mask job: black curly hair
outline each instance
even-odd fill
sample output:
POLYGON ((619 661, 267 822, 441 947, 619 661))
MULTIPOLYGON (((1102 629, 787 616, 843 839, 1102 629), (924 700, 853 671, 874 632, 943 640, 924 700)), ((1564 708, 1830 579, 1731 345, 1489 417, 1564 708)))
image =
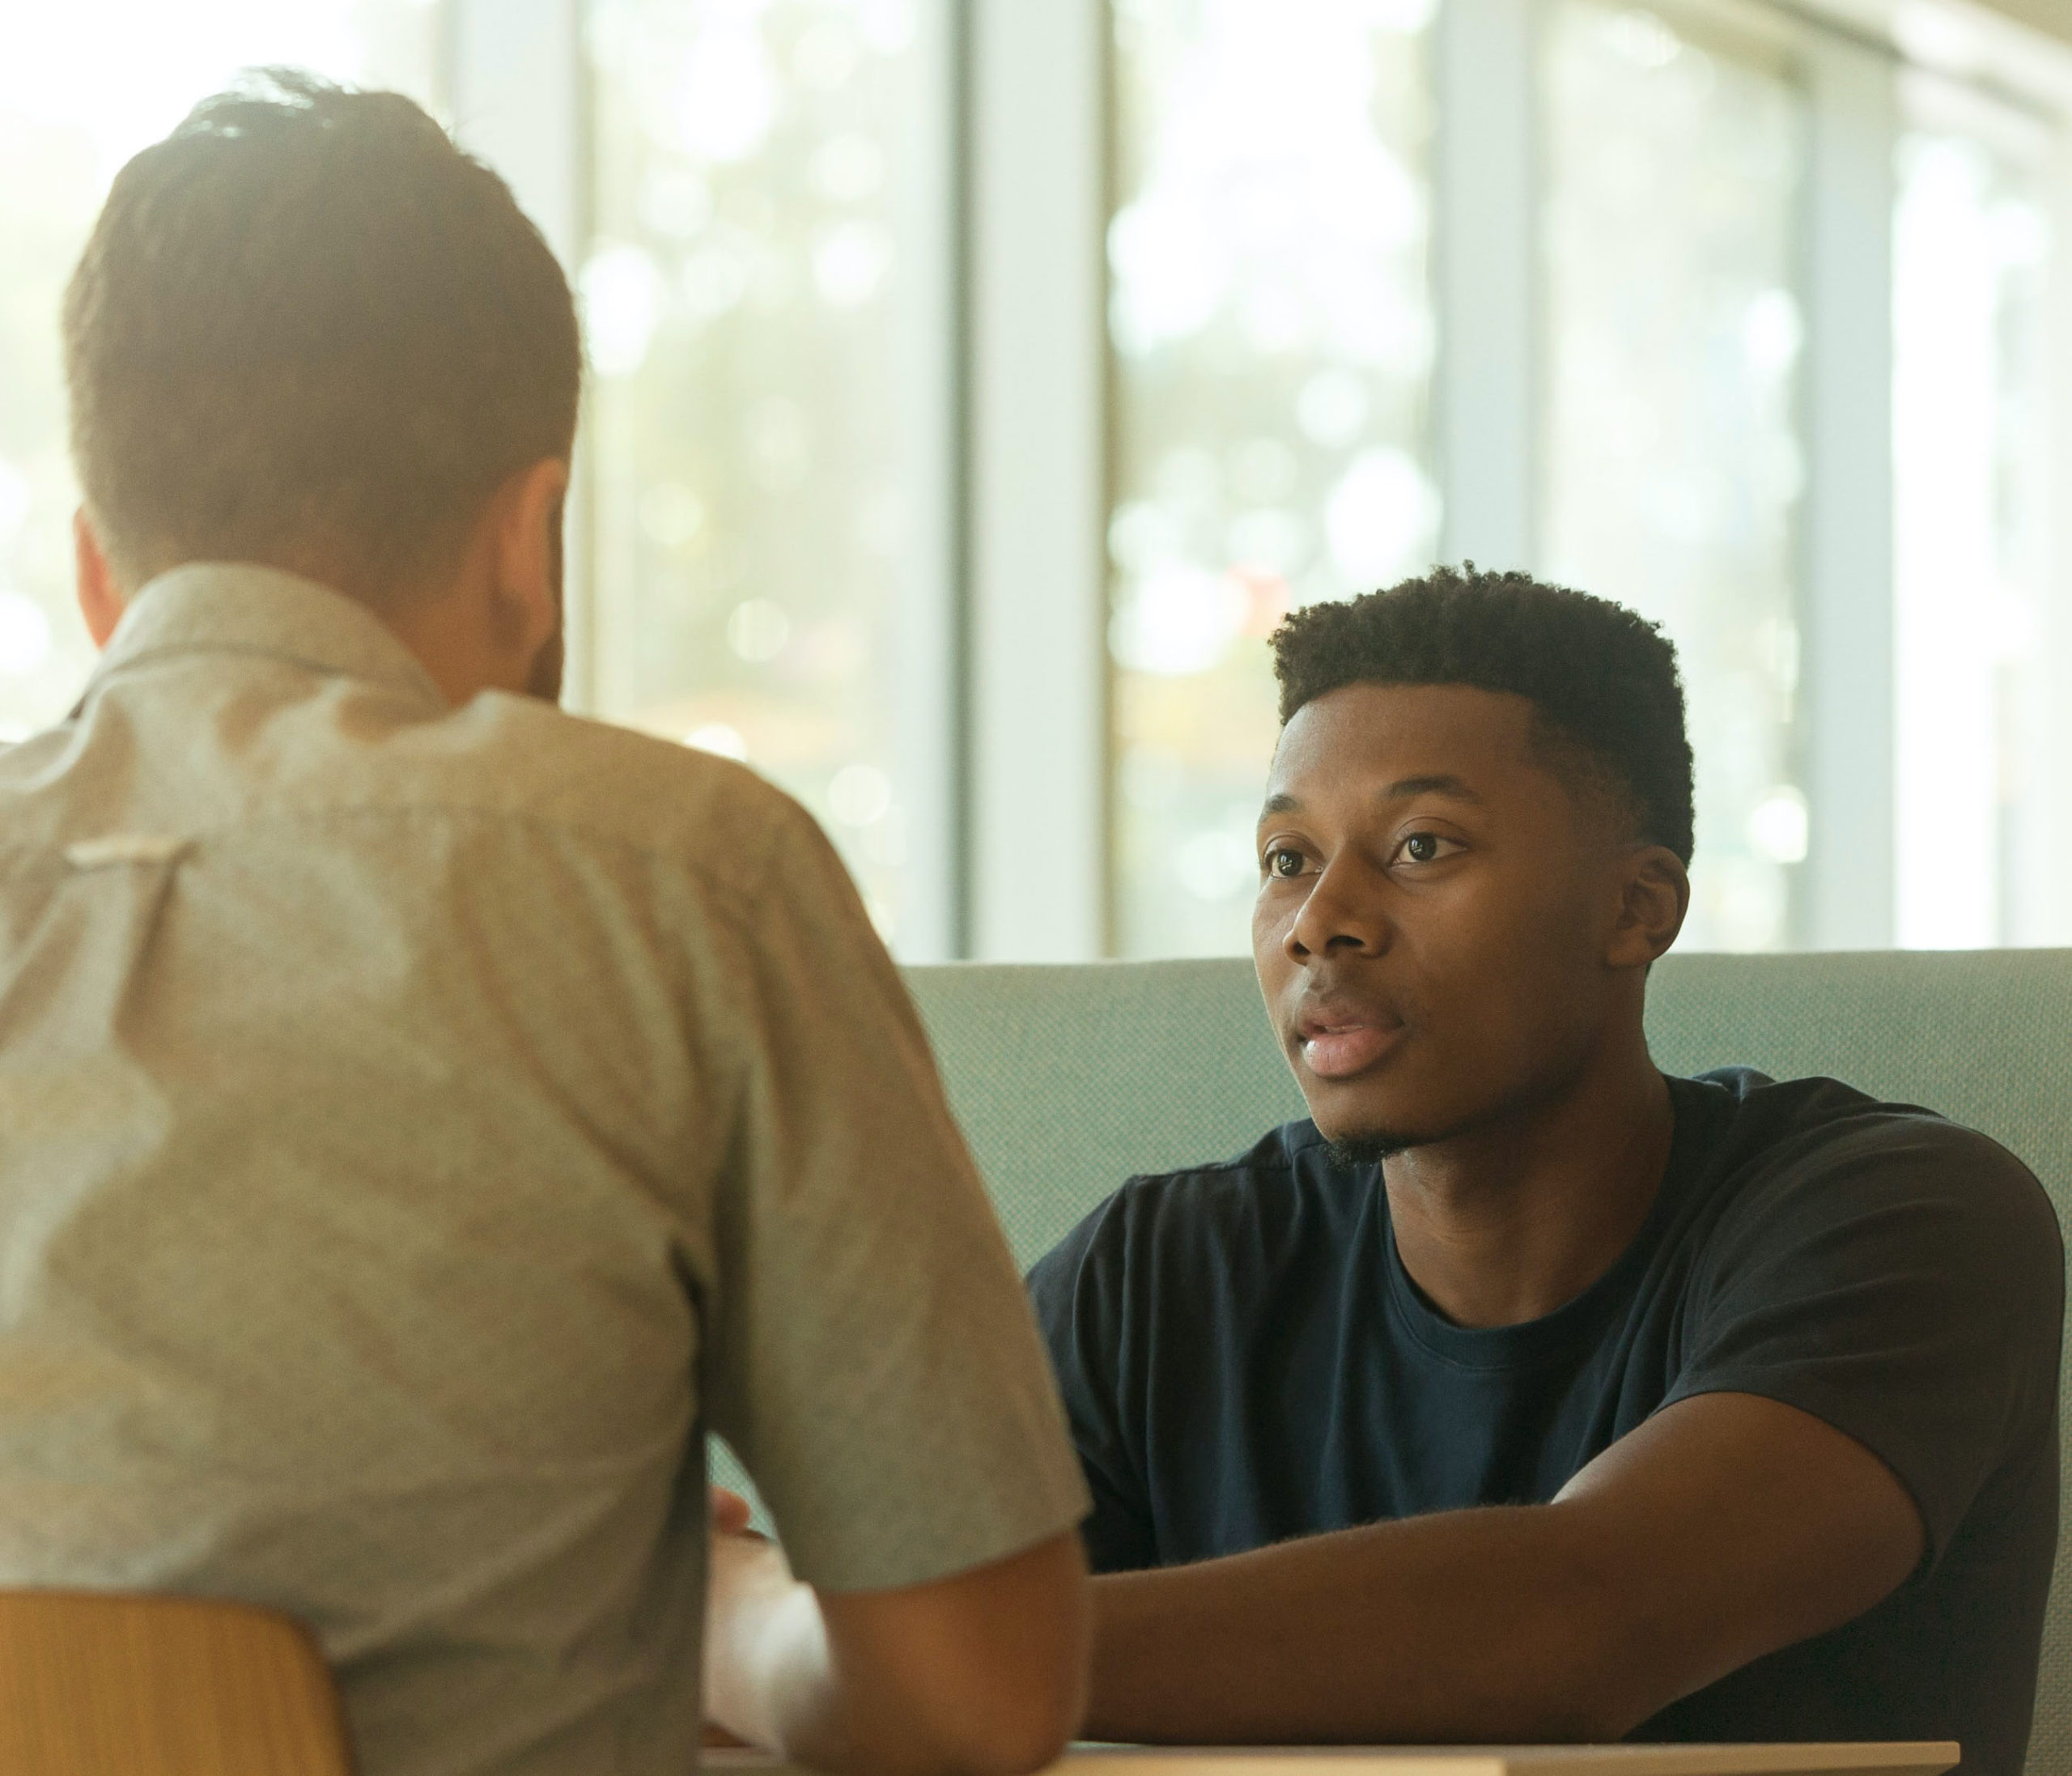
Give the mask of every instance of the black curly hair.
POLYGON ((1521 571, 1480 571, 1469 562, 1352 600, 1314 604, 1293 614, 1272 636, 1283 724, 1309 702, 1348 684, 1460 685, 1524 696, 1536 709, 1535 745, 1540 757, 1573 786, 1611 795, 1641 840, 1668 848, 1688 865, 1693 848, 1693 762, 1685 728, 1685 703, 1674 647, 1657 626, 1611 601, 1543 583, 1521 571))

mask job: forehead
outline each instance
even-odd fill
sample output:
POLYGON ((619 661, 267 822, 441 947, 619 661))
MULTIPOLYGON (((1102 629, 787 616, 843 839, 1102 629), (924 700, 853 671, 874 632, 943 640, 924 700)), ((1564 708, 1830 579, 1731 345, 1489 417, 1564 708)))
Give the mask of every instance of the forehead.
POLYGON ((1404 686, 1360 683, 1341 687, 1305 705, 1290 718, 1276 748, 1269 779, 1269 794, 1292 794, 1303 800, 1347 792, 1369 796, 1387 784, 1433 777, 1458 778, 1485 800, 1502 799, 1507 792, 1542 793, 1548 775, 1531 748, 1535 706, 1523 696, 1463 686, 1404 686))

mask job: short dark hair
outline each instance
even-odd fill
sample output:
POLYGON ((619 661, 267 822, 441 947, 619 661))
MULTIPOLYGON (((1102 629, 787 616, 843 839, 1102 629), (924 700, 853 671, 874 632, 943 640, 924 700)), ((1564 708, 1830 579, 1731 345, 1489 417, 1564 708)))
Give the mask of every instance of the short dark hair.
POLYGON ((346 90, 296 70, 267 70, 200 104, 168 138, 137 155, 119 172, 66 295, 63 324, 74 455, 90 514, 118 580, 134 585, 187 559, 255 560, 298 569, 377 603, 418 585, 447 565, 490 494, 518 469, 571 451, 581 380, 580 336, 566 276, 501 178, 461 151, 432 117, 401 94, 346 90))
POLYGON ((1349 601, 1316 603, 1293 614, 1272 638, 1283 724, 1308 702, 1352 683, 1461 685, 1522 696, 1533 704, 1543 757, 1572 779, 1578 768, 1619 800, 1640 839, 1670 848, 1688 865, 1693 848, 1693 767, 1675 648, 1658 627, 1613 601, 1541 582, 1522 572, 1478 571, 1471 562, 1458 571, 1449 567, 1349 601))

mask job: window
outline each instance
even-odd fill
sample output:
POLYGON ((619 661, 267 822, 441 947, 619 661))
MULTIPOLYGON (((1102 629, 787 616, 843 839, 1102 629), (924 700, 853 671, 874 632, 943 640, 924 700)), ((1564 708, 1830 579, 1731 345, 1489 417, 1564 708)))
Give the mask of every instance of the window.
POLYGON ((1434 333, 1428 295, 1429 92, 1425 38, 1429 3, 1262 7, 1251 0, 1127 0, 1114 9, 1117 205, 1108 231, 1115 461, 1107 546, 1111 569, 1117 945, 1122 954, 1214 954, 1245 949, 1259 872, 1252 836, 1278 720, 1265 637, 1293 606, 1389 584, 1431 559, 1440 514, 1425 452, 1434 333))
POLYGON ((745 757, 822 819, 902 957, 1200 954, 1242 951, 1256 872, 1249 838, 1277 724, 1265 636, 1284 612, 1467 554, 1619 597, 1664 625, 1682 651, 1698 767, 1698 850, 1686 948, 2072 942, 2072 47, 1935 0, 69 0, 12 21, 0 108, 0 733, 60 716, 91 663, 72 605, 57 300, 114 167, 242 65, 280 60, 446 99, 564 254, 584 307, 594 360, 572 546, 571 700, 666 737, 745 757))
POLYGON ((224 87, 241 68, 271 64, 299 65, 336 79, 395 86, 430 98, 439 43, 437 8, 404 0, 188 0, 174 8, 148 0, 66 0, 64 4, 21 8, 7 21, 8 53, 0 59, 0 236, 7 244, 0 274, 0 738, 15 738, 62 717, 90 670, 93 649, 74 608, 70 522, 78 498, 67 457, 57 321, 62 293, 114 172, 131 154, 166 134, 199 97, 224 87))
POLYGON ((941 813, 929 805, 924 780, 948 745, 927 631, 943 597, 926 470, 936 445, 934 223, 923 214, 939 170, 928 160, 930 113, 944 102, 926 82, 921 0, 774 0, 762 6, 686 6, 668 0, 597 0, 587 19, 594 87, 594 240, 580 277, 595 377, 589 431, 596 545, 591 700, 598 713, 750 763, 810 806, 839 843, 887 939, 913 937, 915 875, 939 866, 941 813))
POLYGON ((1806 480, 1795 376, 1803 336, 1796 249, 1806 157, 1806 100, 1782 56, 1758 37, 1703 29, 1704 15, 1650 12, 1590 0, 1564 0, 1550 11, 1544 49, 1547 397, 1543 425, 1543 568, 1552 579, 1620 601, 1662 624, 1680 652, 1697 772, 1696 848, 1685 944, 1694 949, 1770 950, 1790 936, 1791 877, 1807 852, 1808 803, 1794 777, 1798 646, 1795 515, 1806 480))
POLYGON ((1895 232, 1895 380, 1897 940, 1904 946, 1943 948, 2063 940, 2064 882, 2050 869, 2047 840, 2062 770, 2050 740, 2053 503, 2048 351, 2054 225, 2048 188, 2054 134, 2034 117, 1948 83, 1918 77, 1907 83, 1895 232))

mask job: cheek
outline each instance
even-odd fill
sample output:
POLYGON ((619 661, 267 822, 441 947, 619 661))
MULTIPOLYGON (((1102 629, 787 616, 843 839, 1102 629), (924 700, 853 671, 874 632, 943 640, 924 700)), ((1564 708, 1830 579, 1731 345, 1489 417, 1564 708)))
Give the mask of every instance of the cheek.
POLYGON ((1255 899, 1251 913, 1250 930, 1255 954, 1263 969, 1267 950, 1280 950, 1289 914, 1277 903, 1277 897, 1263 886, 1255 899))
POLYGON ((1590 995, 1587 911, 1572 884, 1522 878, 1508 873, 1492 876, 1432 921, 1423 933, 1423 975, 1433 1013, 1475 1045, 1489 1052, 1538 1048, 1573 1022, 1590 995))
POLYGON ((1281 955, 1291 928, 1306 905, 1311 877, 1286 879, 1263 877, 1256 890, 1251 909, 1251 934, 1255 956, 1263 958, 1269 949, 1281 955))

